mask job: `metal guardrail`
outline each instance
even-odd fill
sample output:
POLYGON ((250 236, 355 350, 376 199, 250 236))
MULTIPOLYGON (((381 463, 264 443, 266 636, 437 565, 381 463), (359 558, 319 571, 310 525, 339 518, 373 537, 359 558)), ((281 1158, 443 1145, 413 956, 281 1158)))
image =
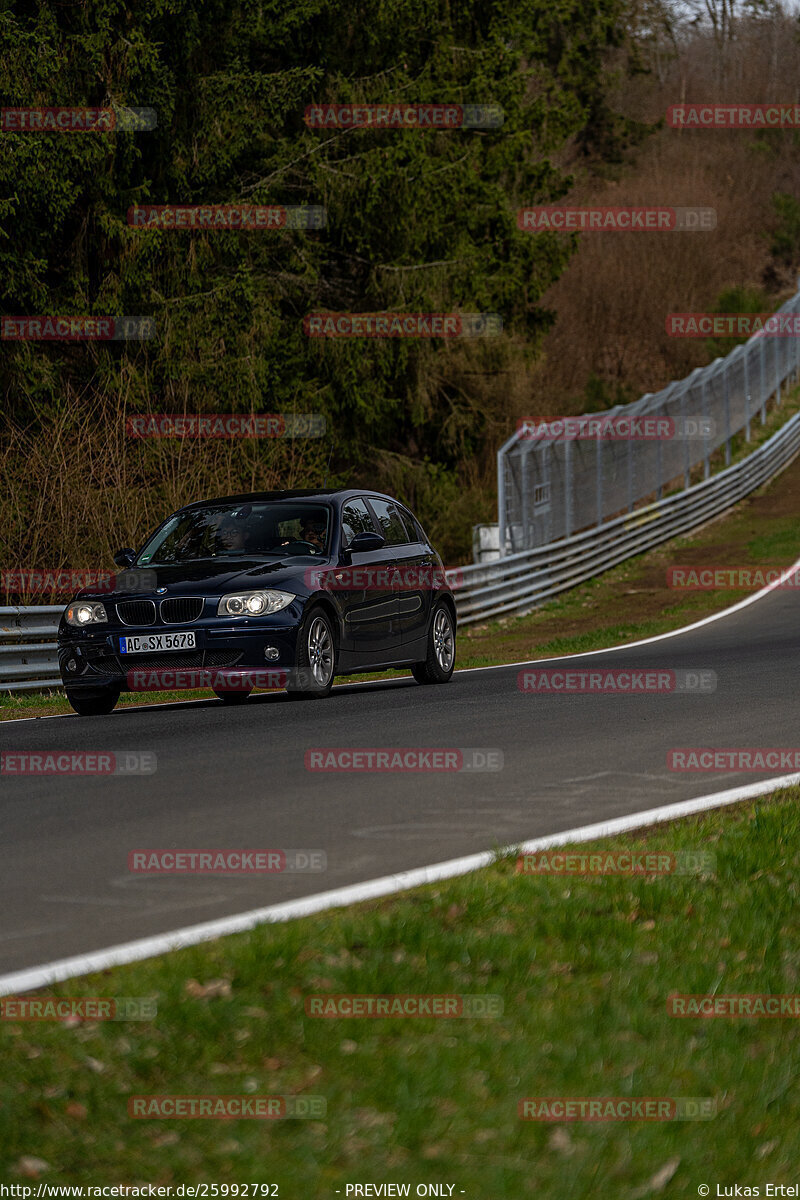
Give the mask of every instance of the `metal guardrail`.
POLYGON ((65 605, 0 607, 0 691, 34 691, 62 687, 57 665, 56 639, 59 620, 65 605))
POLYGON ((687 489, 571 537, 503 557, 488 564, 466 566, 448 574, 453 582, 459 582, 457 597, 460 625, 511 613, 530 611, 546 600, 650 548, 708 522, 783 470, 800 451, 800 414, 796 415, 760 447, 736 464, 687 489))
MULTIPOLYGON (((704 524, 777 475, 800 451, 800 414, 796 415, 760 447, 736 464, 694 486, 577 535, 530 550, 519 552, 485 565, 470 565, 447 572, 456 593, 459 624, 468 624, 491 617, 529 611, 549 599, 650 548, 704 524)), ((61 687, 55 645, 58 622, 64 606, 0 607, 0 691, 34 691, 61 687)))

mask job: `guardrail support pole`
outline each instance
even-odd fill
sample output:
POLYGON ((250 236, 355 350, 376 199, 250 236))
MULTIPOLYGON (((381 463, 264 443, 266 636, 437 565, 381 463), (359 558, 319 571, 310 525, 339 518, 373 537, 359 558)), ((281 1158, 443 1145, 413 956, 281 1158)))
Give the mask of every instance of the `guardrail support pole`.
POLYGON ((686 426, 686 392, 684 388, 681 394, 681 413, 682 433, 684 448, 684 491, 690 486, 691 472, 691 459, 689 443, 686 426))
POLYGON ((723 369, 724 411, 725 423, 725 460, 726 466, 731 464, 731 438, 730 415, 729 376, 729 371, 727 365, 723 369))
POLYGON ((781 406, 780 381, 779 352, 777 336, 774 340, 775 352, 776 390, 776 405, 781 406))
POLYGON ((603 499, 602 476, 602 445, 599 431, 596 440, 596 486, 597 508, 597 526, 603 525, 603 499))
POLYGON ((749 379, 748 358, 746 348, 743 354, 744 378, 745 406, 745 436, 746 442, 750 442, 751 438, 750 417, 750 402, 749 379))
POLYGON ((572 440, 565 437, 564 446, 564 536, 568 539, 572 533, 573 510, 572 503, 572 440))
POLYGON ((761 424, 764 425, 766 421, 766 395, 765 372, 765 354, 763 337, 759 342, 760 375, 761 383, 761 424))
POLYGON ((704 422, 704 447, 703 451, 704 463, 704 479, 709 479, 710 473, 709 437, 710 417, 708 411, 705 376, 702 378, 701 385, 701 399, 704 422))

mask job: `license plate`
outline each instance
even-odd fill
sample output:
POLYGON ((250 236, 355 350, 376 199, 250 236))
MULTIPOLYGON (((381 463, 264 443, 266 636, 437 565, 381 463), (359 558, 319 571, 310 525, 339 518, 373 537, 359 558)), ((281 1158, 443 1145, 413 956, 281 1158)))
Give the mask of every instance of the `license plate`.
POLYGON ((122 654, 144 653, 157 651, 190 649, 195 648, 197 635, 193 632, 176 632, 157 634, 128 636, 119 638, 120 650, 122 654))

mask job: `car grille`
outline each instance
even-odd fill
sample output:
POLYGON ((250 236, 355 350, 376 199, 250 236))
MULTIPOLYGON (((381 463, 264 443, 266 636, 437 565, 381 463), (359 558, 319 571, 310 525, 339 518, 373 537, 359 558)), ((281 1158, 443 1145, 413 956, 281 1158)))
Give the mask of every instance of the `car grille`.
POLYGON ((195 651, 153 653, 120 656, 108 654, 95 659, 90 663, 96 670, 113 674, 124 674, 129 670, 141 668, 162 669, 205 668, 219 668, 232 667, 241 660, 242 652, 193 650, 195 651))
POLYGON ((151 625, 155 623, 156 615, 155 603, 151 600, 119 602, 116 606, 119 618, 122 623, 131 626, 137 626, 151 625))
POLYGON ((204 603, 203 598, 187 597, 189 598, 172 598, 161 601, 159 608, 161 619, 164 623, 189 623, 198 619, 203 611, 204 603))

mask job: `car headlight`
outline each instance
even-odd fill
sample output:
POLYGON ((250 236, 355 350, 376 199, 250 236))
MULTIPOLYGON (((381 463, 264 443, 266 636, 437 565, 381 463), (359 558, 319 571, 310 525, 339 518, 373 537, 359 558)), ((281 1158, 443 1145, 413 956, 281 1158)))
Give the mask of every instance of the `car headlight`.
POLYGON ((88 625, 107 622, 107 614, 103 604, 89 601, 76 601, 68 606, 65 615, 65 619, 69 625, 80 628, 88 625))
POLYGON ((220 599, 217 612, 217 616, 261 616, 280 611, 297 598, 294 594, 272 589, 235 593, 224 596, 220 599))

